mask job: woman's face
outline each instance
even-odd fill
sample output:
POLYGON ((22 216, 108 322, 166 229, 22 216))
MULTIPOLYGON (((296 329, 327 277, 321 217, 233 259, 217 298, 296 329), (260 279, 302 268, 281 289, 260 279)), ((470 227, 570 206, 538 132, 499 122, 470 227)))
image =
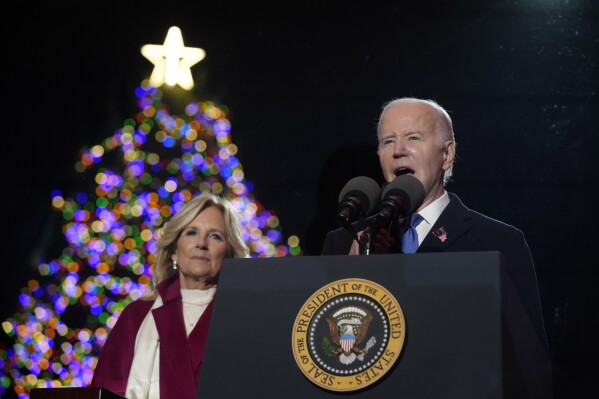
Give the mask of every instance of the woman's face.
POLYGON ((228 247, 226 240, 225 224, 223 212, 215 206, 210 206, 199 213, 193 221, 183 229, 177 243, 175 252, 172 256, 172 260, 177 262, 180 276, 181 288, 188 289, 206 289, 216 284, 216 280, 221 268, 222 261, 226 254, 228 247))

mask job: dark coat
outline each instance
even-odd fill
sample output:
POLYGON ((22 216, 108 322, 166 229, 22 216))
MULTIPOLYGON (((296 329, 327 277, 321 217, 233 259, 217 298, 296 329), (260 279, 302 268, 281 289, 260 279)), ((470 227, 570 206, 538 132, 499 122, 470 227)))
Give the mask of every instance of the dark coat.
MULTIPOLYGON (((188 337, 185 329, 182 300, 178 275, 176 273, 158 285, 157 289, 164 304, 152 311, 160 341, 160 399, 195 399, 203 355, 213 307, 214 299, 211 301, 188 337)), ((134 354, 135 340, 141 324, 153 305, 153 301, 137 300, 126 306, 105 342, 92 379, 91 386, 102 387, 124 396, 134 354)))
MULTIPOLYGON (((417 253, 446 252, 497 251, 502 253, 506 262, 506 271, 511 278, 538 335, 546 347, 547 343, 536 273, 529 247, 522 231, 512 226, 468 209, 455 194, 449 193, 450 201, 418 248, 417 253)), ((349 253, 353 238, 345 229, 338 229, 327 233, 321 255, 340 255, 349 253)), ((397 244, 390 252, 401 252, 397 244)), ((401 240, 395 240, 399 244, 401 240)))

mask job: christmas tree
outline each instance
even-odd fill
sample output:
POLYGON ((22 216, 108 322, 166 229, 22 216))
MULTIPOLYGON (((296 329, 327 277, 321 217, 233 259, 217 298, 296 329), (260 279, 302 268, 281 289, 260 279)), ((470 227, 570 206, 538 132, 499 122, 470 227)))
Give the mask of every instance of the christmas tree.
POLYGON ((146 292, 151 280, 156 240, 164 223, 189 199, 200 192, 210 192, 229 198, 241 215, 244 237, 253 257, 297 256, 302 254, 297 236, 284 237, 275 211, 265 209, 252 193, 252 183, 246 180, 242 165, 237 157, 238 149, 232 140, 227 106, 209 101, 194 101, 187 104, 182 115, 172 115, 160 85, 169 78, 169 59, 162 52, 170 45, 190 57, 181 56, 173 82, 185 88, 194 86, 188 68, 203 57, 203 50, 184 47, 177 28, 171 28, 164 46, 149 46, 141 51, 156 65, 151 77, 134 90, 140 110, 100 143, 81 149, 75 169, 81 176, 82 186, 74 193, 65 194, 59 188, 50 194, 51 207, 62 215, 65 246, 60 255, 51 260, 40 259, 37 266, 40 278, 29 280, 18 299, 19 308, 12 318, 2 321, 2 329, 9 339, 0 348, 0 397, 14 393, 20 398, 28 398, 31 389, 38 387, 86 386, 90 383, 100 350, 123 308, 146 292))

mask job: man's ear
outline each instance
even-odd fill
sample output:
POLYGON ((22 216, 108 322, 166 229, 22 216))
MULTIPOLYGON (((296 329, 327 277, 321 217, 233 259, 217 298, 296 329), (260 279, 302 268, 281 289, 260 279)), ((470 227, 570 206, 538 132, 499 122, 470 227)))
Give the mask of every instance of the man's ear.
POLYGON ((455 159, 455 142, 450 140, 449 140, 444 143, 444 150, 443 148, 444 158, 443 169, 448 170, 452 165, 455 159))

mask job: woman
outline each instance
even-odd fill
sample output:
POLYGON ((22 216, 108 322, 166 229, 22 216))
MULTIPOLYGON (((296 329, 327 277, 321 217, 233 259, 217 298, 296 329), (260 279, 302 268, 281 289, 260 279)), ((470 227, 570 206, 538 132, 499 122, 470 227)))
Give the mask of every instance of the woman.
POLYGON ((219 273, 223 258, 241 258, 249 256, 248 248, 243 240, 238 213, 229 201, 211 194, 202 194, 190 200, 164 227, 162 235, 158 240, 153 281, 154 290, 144 297, 127 305, 112 330, 103 348, 95 370, 91 385, 102 387, 131 399, 144 399, 149 398, 174 399, 195 398, 201 365, 219 273))

